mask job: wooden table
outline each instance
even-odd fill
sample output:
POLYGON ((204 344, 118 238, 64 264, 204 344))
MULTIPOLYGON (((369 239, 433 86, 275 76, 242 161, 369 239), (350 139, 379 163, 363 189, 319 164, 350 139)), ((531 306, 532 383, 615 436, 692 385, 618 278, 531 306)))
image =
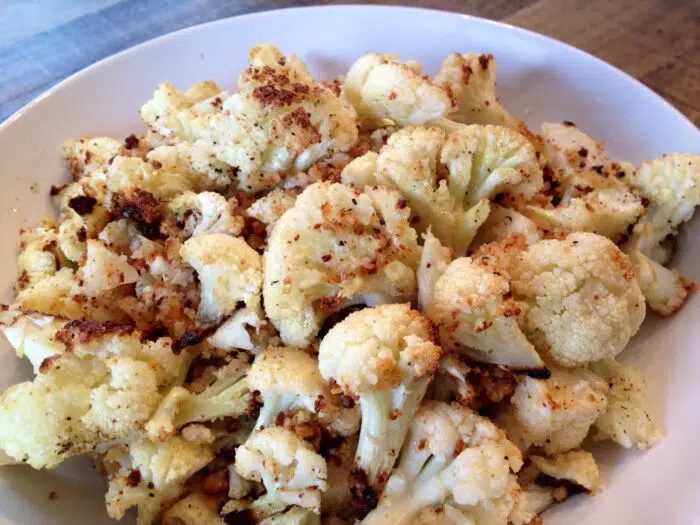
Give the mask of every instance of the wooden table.
MULTIPOLYGON (((35 0, 3 0, 0 6, 0 122, 40 93, 70 74, 100 59, 145 40, 191 25, 248 12, 301 5, 345 3, 330 0, 322 2, 275 0, 35 0)), ((700 126, 700 1, 691 0, 419 0, 402 3, 409 5, 449 10, 500 20, 549 35, 592 53, 633 75, 662 95, 700 126)), ((397 3, 389 1, 357 3, 397 3)))

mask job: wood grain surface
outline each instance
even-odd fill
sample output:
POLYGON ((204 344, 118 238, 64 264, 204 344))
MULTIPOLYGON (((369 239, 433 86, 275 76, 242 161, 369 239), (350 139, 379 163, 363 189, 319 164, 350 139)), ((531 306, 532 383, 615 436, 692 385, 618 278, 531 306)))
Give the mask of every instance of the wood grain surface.
MULTIPOLYGON (((348 3, 339 1, 263 0, 1 0, 0 8, 0 122, 33 98, 70 74, 104 57, 153 37, 191 25, 248 12, 302 5, 348 3)), ((549 35, 589 52, 616 66, 644 82, 687 115, 696 125, 700 125, 700 0, 420 0, 401 2, 406 5, 447 10, 499 20, 549 35)), ((395 4, 395 1, 359 1, 365 4, 395 4)))

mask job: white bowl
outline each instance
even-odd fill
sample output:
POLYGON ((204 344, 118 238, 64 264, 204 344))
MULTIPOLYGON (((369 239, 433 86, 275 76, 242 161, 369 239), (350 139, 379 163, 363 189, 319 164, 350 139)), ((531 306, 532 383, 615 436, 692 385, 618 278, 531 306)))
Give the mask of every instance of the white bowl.
MULTIPOLYGON (((537 129, 542 121, 570 120, 607 145, 611 157, 636 162, 672 151, 700 153, 700 132, 685 117, 649 89, 606 63, 564 44, 521 29, 467 16, 434 11, 389 7, 341 6, 293 9, 247 15, 190 28, 150 41, 93 65, 51 89, 0 126, 0 177, 5 189, 0 195, 0 226, 4 250, 0 251, 3 300, 11 300, 19 228, 52 213, 48 193, 50 186, 69 179, 59 152, 64 139, 87 134, 123 136, 143 128, 136 111, 160 82, 169 81, 182 88, 202 79, 214 79, 224 86, 234 87, 238 73, 245 67, 248 47, 268 41, 306 61, 314 75, 328 78, 345 71, 355 58, 367 51, 398 53, 403 59, 416 59, 432 74, 450 51, 494 53, 499 67, 499 92, 505 106, 537 129)), ((576 497, 546 515, 546 523, 684 525, 700 523, 700 454, 694 449, 700 441, 700 418, 696 402, 700 397, 700 349, 694 337, 700 337, 700 300, 693 296, 683 310, 668 320, 651 319, 622 356, 644 367, 652 398, 652 411, 666 429, 667 439, 647 453, 628 452, 604 445, 598 454, 607 489, 595 498, 576 497)), ((52 473, 40 473, 24 467, 0 468, 0 525, 69 523, 94 525, 111 523, 103 509, 104 485, 85 460, 71 460, 52 473), (50 491, 57 491, 58 500, 48 500, 50 491)), ((700 278, 697 263, 700 258, 697 223, 684 230, 675 264, 695 279, 700 278)), ((0 357, 0 388, 29 377, 29 370, 4 343, 0 357)))

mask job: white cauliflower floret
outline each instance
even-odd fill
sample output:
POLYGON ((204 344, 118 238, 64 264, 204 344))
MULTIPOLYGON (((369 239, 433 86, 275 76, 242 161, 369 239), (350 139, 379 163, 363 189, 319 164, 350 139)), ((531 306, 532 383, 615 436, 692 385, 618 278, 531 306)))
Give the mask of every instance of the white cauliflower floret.
POLYGON ((645 305, 642 294, 635 280, 630 259, 605 237, 590 233, 572 233, 564 240, 544 240, 528 247, 511 266, 511 287, 514 298, 522 304, 525 312, 522 328, 537 350, 545 353, 556 362, 565 366, 575 366, 619 354, 638 330, 645 316, 645 305))
POLYGON ((635 225, 633 236, 638 238, 638 248, 644 255, 661 264, 667 263, 673 253, 664 241, 676 235, 680 226, 691 219, 697 206, 700 202, 700 155, 674 153, 659 159, 643 162, 626 181, 650 202, 641 220, 635 225))
POLYGON ((145 425, 146 432, 150 439, 155 442, 161 441, 175 434, 177 430, 190 423, 216 420, 225 417, 238 417, 244 414, 249 406, 252 396, 245 377, 247 371, 244 367, 236 373, 220 377, 199 394, 194 394, 182 386, 173 386, 164 397, 150 419, 145 425))
POLYGON ((518 322, 522 312, 520 305, 510 297, 511 293, 507 271, 494 261, 494 256, 484 255, 473 259, 465 257, 453 261, 436 282, 432 303, 427 308, 428 317, 434 322, 439 331, 441 344, 446 351, 457 351, 479 361, 504 365, 524 369, 538 369, 544 367, 544 363, 520 328, 518 322))
POLYGON ((85 261, 76 274, 79 284, 80 292, 91 297, 124 285, 135 283, 138 278, 138 271, 128 263, 126 256, 114 253, 97 240, 89 239, 87 243, 87 252, 85 261))
POLYGON ((128 155, 123 143, 112 138, 104 137, 84 137, 77 139, 69 139, 63 146, 63 155, 74 179, 78 180, 83 176, 108 163, 110 159, 122 155, 128 155))
POLYGON ((441 154, 452 149, 447 141, 455 140, 437 127, 409 127, 392 134, 387 143, 379 153, 370 152, 352 161, 344 168, 341 177, 343 183, 362 189, 368 186, 380 186, 392 189, 401 193, 410 210, 413 223, 419 232, 424 232, 429 226, 439 240, 459 254, 465 254, 474 235, 489 213, 488 195, 476 202, 470 202, 464 192, 472 176, 470 165, 463 163, 452 163, 446 180, 442 180, 441 154))
POLYGON ((239 189, 253 193, 276 186, 288 175, 308 169, 318 160, 332 153, 349 149, 358 138, 356 113, 341 94, 337 95, 332 89, 312 80, 297 58, 272 60, 272 55, 282 55, 270 45, 256 46, 249 52, 250 67, 241 74, 239 81, 239 92, 227 99, 223 106, 223 111, 214 117, 208 132, 216 158, 238 169, 236 175, 239 189))
POLYGON ((391 470, 416 408, 425 394, 428 385, 438 366, 441 350, 435 343, 433 329, 430 322, 407 304, 393 304, 369 308, 353 313, 332 328, 321 342, 319 353, 319 369, 325 379, 335 381, 349 397, 359 398, 362 415, 360 438, 356 454, 356 465, 366 473, 370 486, 381 485, 380 481, 391 470))
POLYGON ((501 419, 510 436, 523 450, 532 445, 543 448, 547 454, 554 454, 578 448, 596 419, 604 412, 607 404, 606 394, 608 387, 603 379, 583 368, 565 369, 550 367, 551 376, 547 379, 536 379, 528 376, 522 377, 511 399, 511 404, 501 419))
POLYGON ((456 110, 449 115, 449 119, 466 124, 488 124, 512 127, 516 127, 517 123, 506 111, 501 104, 496 94, 496 62, 493 55, 471 53, 465 54, 453 53, 447 57, 441 66, 439 73, 434 78, 434 82, 446 89, 456 104, 456 110))
POLYGON ((327 470, 326 463, 322 456, 314 452, 312 446, 291 431, 280 427, 270 427, 255 433, 236 451, 236 471, 244 478, 263 482, 267 491, 266 495, 253 502, 253 507, 262 510, 269 507, 296 505, 319 512, 321 501, 321 492, 327 489, 327 470))
POLYGON ((99 384, 106 374, 106 370, 99 362, 93 363, 68 357, 46 359, 42 372, 32 381, 11 385, 0 397, 0 449, 16 461, 26 463, 37 469, 55 467, 69 457, 90 451, 98 444, 97 436, 85 427, 81 419, 90 409, 90 389, 99 384))
POLYGON ((291 346, 306 347, 318 332, 324 320, 333 313, 353 304, 377 304, 413 299, 416 294, 415 270, 420 256, 416 233, 408 224, 409 210, 401 207, 399 194, 379 188, 359 192, 341 184, 316 183, 305 190, 297 199, 296 204, 277 221, 270 236, 264 258, 265 273, 263 294, 266 313, 279 332, 284 343, 291 346))
POLYGON ((158 389, 157 375, 151 363, 130 358, 107 359, 106 364, 110 374, 109 380, 90 391, 90 410, 83 416, 82 421, 88 429, 100 436, 102 440, 115 439, 127 435, 131 432, 140 430, 152 415, 161 399, 158 389))
POLYGON ((29 319, 22 315, 7 327, 13 345, 33 362, 39 373, 33 382, 22 383, 8 389, 0 402, 0 411, 10 424, 3 428, 9 434, 0 437, 0 448, 13 457, 26 461, 36 468, 53 467, 69 456, 90 451, 106 442, 123 439, 133 432, 140 432, 160 401, 159 387, 169 383, 181 375, 189 361, 187 357, 173 354, 169 338, 141 344, 141 334, 134 331, 131 325, 108 322, 52 320, 32 313, 29 319), (40 429, 26 433, 25 441, 17 441, 15 423, 20 426, 45 425, 40 429), (36 423, 29 423, 31 418, 37 418, 36 423))
POLYGON ((161 84, 155 91, 152 98, 141 107, 140 113, 143 120, 151 129, 163 137, 176 138, 192 142, 205 135, 208 124, 212 115, 219 110, 224 100, 228 97, 228 93, 222 91, 214 81, 205 81, 194 85, 186 92, 179 91, 170 83, 161 84))
POLYGON ((418 294, 418 306, 420 311, 425 314, 428 307, 433 301, 435 286, 439 278, 448 266, 452 260, 452 250, 441 245, 439 240, 433 236, 430 227, 424 235, 424 243, 421 258, 417 272, 418 294))
POLYGON ((168 207, 182 227, 182 235, 186 238, 193 237, 201 234, 222 233, 234 236, 239 235, 243 229, 244 225, 243 217, 235 215, 233 211, 237 205, 235 198, 228 201, 220 194, 213 192, 205 192, 197 194, 190 192, 185 192, 169 202, 168 207))
POLYGON ((442 117, 449 113, 452 103, 446 91, 432 82, 429 78, 422 75, 420 66, 416 62, 400 63, 393 55, 379 55, 375 53, 368 53, 356 61, 349 69, 343 87, 344 92, 357 111, 364 127, 375 127, 383 121, 388 120, 401 126, 420 124, 442 117))
POLYGON ((668 316, 676 312, 684 303, 689 293, 695 290, 696 284, 692 279, 681 274, 678 270, 667 268, 646 256, 637 249, 637 242, 632 241, 624 247, 630 258, 633 268, 636 280, 651 310, 659 315, 668 316))
POLYGON ((145 439, 138 439, 127 445, 119 445, 109 450, 103 459, 108 471, 114 471, 108 476, 109 487, 106 497, 107 514, 114 519, 121 519, 129 508, 136 507, 138 511, 137 525, 149 525, 153 523, 170 502, 178 498, 184 490, 185 483, 190 477, 209 463, 215 457, 208 446, 188 442, 180 437, 174 437, 157 444, 145 439))
POLYGON ((492 204, 489 216, 479 230, 473 241, 473 246, 477 246, 493 242, 501 242, 513 236, 521 236, 527 245, 533 244, 542 239, 542 233, 535 223, 529 218, 515 210, 492 204))
MULTIPOLYGON (((247 379, 250 390, 259 392, 263 402, 254 430, 273 425, 278 414, 297 409, 303 409, 312 413, 318 413, 319 418, 332 426, 341 411, 349 411, 353 409, 341 409, 338 403, 333 404, 332 395, 322 379, 316 359, 303 350, 292 348, 268 348, 257 356, 248 374, 247 379)), ((345 420, 349 417, 359 423, 359 414, 354 417, 346 415, 345 420)), ((351 433, 357 430, 358 425, 352 425, 351 433)))
POLYGON ((440 159, 447 167, 452 184, 450 189, 451 193, 462 200, 465 207, 473 206, 483 198, 492 199, 500 194, 506 194, 517 201, 530 199, 542 186, 542 174, 534 147, 525 136, 507 127, 487 125, 455 125, 446 127, 450 133, 440 159))
POLYGON ((641 450, 646 450, 658 442, 665 436, 649 413, 647 388, 640 369, 631 365, 620 365, 611 360, 605 360, 592 365, 592 370, 608 382, 610 388, 607 394, 608 401, 607 408, 596 421, 595 425, 599 432, 593 438, 597 440, 611 439, 625 448, 635 447, 641 450))
POLYGON ((200 234, 185 242, 179 252, 184 261, 196 270, 201 284, 201 299, 198 316, 202 322, 215 322, 232 313, 236 308, 238 302, 243 301, 249 308, 259 305, 263 277, 261 256, 248 246, 244 240, 221 233, 200 234))
POLYGON ((528 457, 537 469, 544 474, 553 478, 565 480, 572 482, 583 487, 590 492, 594 492, 600 488, 600 476, 598 468, 592 455, 588 451, 582 450, 574 450, 550 457, 532 455, 528 457))
POLYGON ((269 226, 274 224, 287 210, 294 207, 298 193, 297 191, 277 188, 273 190, 269 193, 257 200, 246 210, 246 214, 250 217, 254 218, 269 226))
MULTIPOLYGON (((417 516, 425 507, 449 502, 467 515, 474 513, 478 515, 485 511, 483 504, 497 502, 508 495, 513 485, 512 472, 517 472, 522 467, 522 457, 517 447, 506 438, 505 433, 487 419, 464 407, 437 402, 425 402, 418 411, 401 452, 399 463, 391 476, 377 508, 364 519, 363 525, 393 524, 398 525, 414 523, 417 516)), ((510 509, 505 510, 506 517, 510 509)))

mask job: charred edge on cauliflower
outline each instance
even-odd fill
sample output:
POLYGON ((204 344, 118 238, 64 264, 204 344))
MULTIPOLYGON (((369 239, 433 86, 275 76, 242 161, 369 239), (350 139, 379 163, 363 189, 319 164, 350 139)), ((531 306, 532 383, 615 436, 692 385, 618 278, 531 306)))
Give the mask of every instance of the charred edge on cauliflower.
POLYGON ((131 322, 102 321, 80 320, 72 320, 55 333, 54 337, 55 341, 64 344, 67 352, 71 351, 75 345, 88 343, 92 340, 98 338, 108 335, 122 336, 132 334, 136 330, 135 325, 131 322))

